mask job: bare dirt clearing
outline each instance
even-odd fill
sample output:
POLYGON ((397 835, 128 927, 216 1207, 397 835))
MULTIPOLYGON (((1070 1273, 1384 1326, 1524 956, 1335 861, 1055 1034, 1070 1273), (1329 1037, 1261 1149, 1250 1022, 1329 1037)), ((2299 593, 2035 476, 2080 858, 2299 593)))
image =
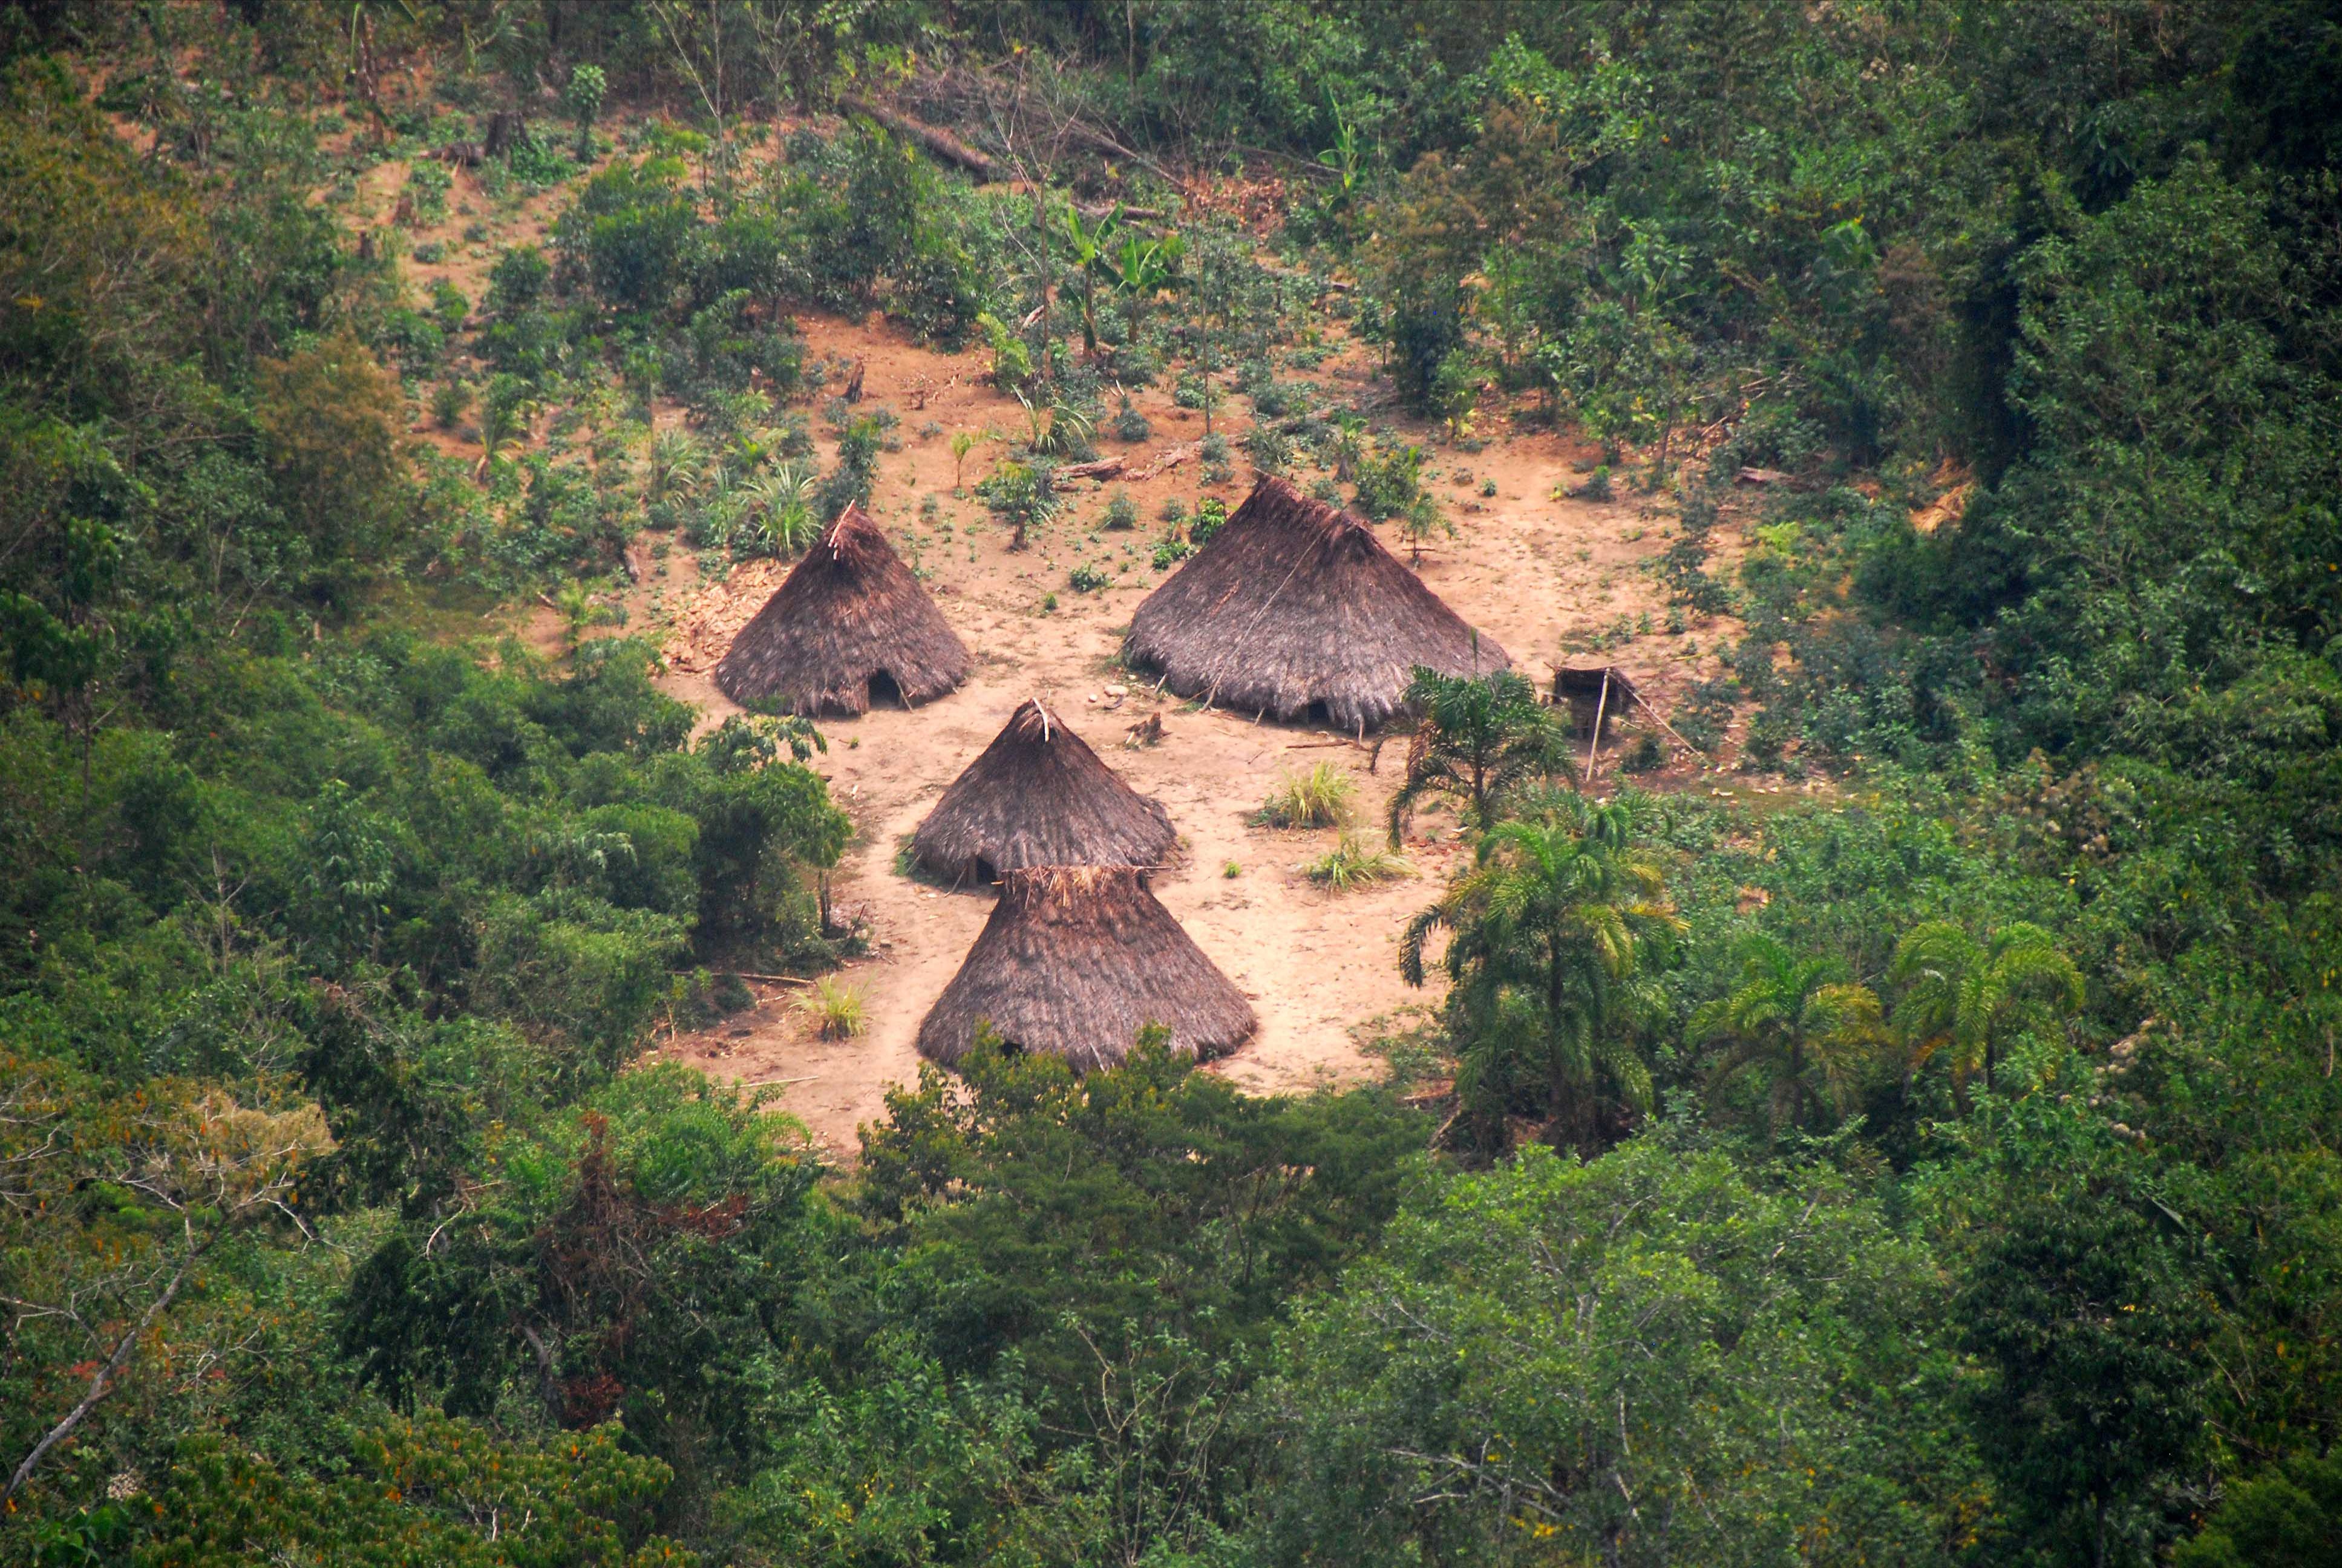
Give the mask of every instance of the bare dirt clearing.
MULTIPOLYGON (((806 320, 809 352, 865 364, 866 404, 897 411, 903 448, 884 457, 871 509, 977 657, 977 671, 961 691, 924 707, 824 724, 829 752, 816 762, 860 832, 834 881, 836 900, 867 920, 872 951, 845 974, 867 994, 866 1032, 851 1041, 819 1041, 771 985, 765 1005, 666 1049, 710 1071, 780 1087, 783 1104, 836 1150, 852 1152, 856 1126, 881 1114, 886 1086, 916 1078, 916 1030, 984 924, 990 889, 940 890, 896 873, 896 847, 1026 696, 1046 700, 1138 788, 1164 801, 1184 839, 1184 864, 1156 879, 1160 898, 1255 1004, 1263 1021, 1256 1039, 1215 1069, 1255 1091, 1294 1091, 1371 1075, 1377 1064, 1359 1048, 1376 1021, 1437 1000, 1402 985, 1394 963, 1396 935, 1461 853, 1448 818, 1435 811, 1417 819, 1406 847, 1415 876, 1341 895, 1319 891, 1300 868, 1332 845, 1333 833, 1263 829, 1247 821, 1281 773, 1330 760, 1356 778, 1361 830, 1376 835, 1403 764, 1404 739, 1381 748, 1162 697, 1112 662, 1134 607, 1164 575, 1148 560, 1166 499, 1240 498, 1249 476, 1203 487, 1194 463, 1126 487, 1142 519, 1133 531, 1104 530, 1105 503, 1116 485, 1076 483, 1069 505, 1020 553, 976 500, 955 498, 951 432, 995 433, 965 463, 969 485, 991 469, 1024 422, 1016 403, 983 384, 980 356, 936 355, 876 325, 806 320), (1126 750, 1125 729, 1156 714, 1164 721, 1160 744, 1126 750), (1106 589, 1077 594, 1068 583, 1077 564, 1112 578, 1106 589)), ((1628 498, 1606 504, 1552 497, 1581 479, 1585 453, 1554 435, 1495 441, 1478 454, 1436 453, 1433 485, 1459 527, 1420 567, 1432 588, 1513 651, 1524 674, 1544 684, 1566 636, 1665 607, 1644 564, 1666 546, 1666 518, 1628 498)), ((707 673, 729 634, 760 605, 783 568, 756 563, 702 580, 692 551, 674 541, 630 600, 630 630, 668 640, 668 689, 700 706, 708 726, 739 710, 714 688, 707 673)), ((1714 647, 1723 626, 1696 622, 1681 638, 1646 637, 1615 655, 1662 708, 1710 666, 1684 649, 1714 647)), ((1132 451, 1134 461, 1202 434, 1202 416, 1150 390, 1134 398, 1156 434, 1132 451)), ((1314 373, 1332 394, 1366 392, 1366 371, 1330 364, 1314 373)), ((529 630, 542 644, 558 640, 556 619, 539 611, 529 630)), ((1218 424, 1241 434, 1240 404, 1218 424)))

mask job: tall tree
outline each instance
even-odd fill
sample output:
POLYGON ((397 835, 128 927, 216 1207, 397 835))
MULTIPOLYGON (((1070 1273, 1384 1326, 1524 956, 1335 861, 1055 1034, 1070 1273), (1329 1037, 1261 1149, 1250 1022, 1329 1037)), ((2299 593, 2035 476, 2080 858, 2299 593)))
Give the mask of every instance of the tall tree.
POLYGON ((1711 1092, 1720 1092, 1752 1068, 1764 1070, 1770 1078, 1769 1123, 1776 1134, 1785 1124, 1803 1127, 1808 1109, 1843 1107, 1857 1068, 1882 1034, 1879 1000, 1867 987, 1844 980, 1842 964, 1825 957, 1802 957, 1772 936, 1756 932, 1743 939, 1738 950, 1743 968, 1735 989, 1697 1010, 1691 1024, 1696 1037, 1729 1043, 1710 1069, 1711 1092))
POLYGON ((2153 1168, 2088 1108, 2065 1097, 2037 1094, 1961 1126, 1969 1158, 1947 1173, 1943 1185, 1964 1256, 1950 1319, 1979 1374, 1966 1388, 1969 1429, 1995 1480, 1999 1506, 2036 1561, 2103 1567, 2153 1563, 2189 1509, 2195 1462, 2206 1441, 2204 1397, 2217 1363, 2209 1348, 2215 1297, 2199 1253, 2200 1221, 2174 1207, 2153 1168))
POLYGON ((1402 974, 1411 986, 1426 982, 1425 945, 1438 929, 1451 932, 1443 964, 1454 984, 1448 1007, 1462 1064, 1457 1087, 1485 1113, 1501 1113, 1506 1089, 1518 1073, 1541 1076, 1553 1140, 1591 1150, 1610 1142, 1620 1112, 1647 1106, 1652 1081, 1626 1028, 1650 1001, 1646 980, 1666 942, 1678 929, 1657 860, 1635 844, 1636 810, 1624 802, 1600 805, 1572 794, 1548 796, 1537 816, 1496 824, 1479 842, 1475 866, 1406 927, 1399 950, 1402 974))
POLYGON ((1956 922, 1934 921, 1917 925, 1900 940, 1889 974, 1891 981, 1903 989, 1893 1016, 1906 1041, 1912 1073, 1939 1053, 1947 1056, 1957 1093, 1980 1068, 1990 1089, 1998 1049, 2010 1034, 2079 1009, 2085 994, 2081 974, 2047 931, 2029 923, 2014 923, 1980 943, 1956 922))

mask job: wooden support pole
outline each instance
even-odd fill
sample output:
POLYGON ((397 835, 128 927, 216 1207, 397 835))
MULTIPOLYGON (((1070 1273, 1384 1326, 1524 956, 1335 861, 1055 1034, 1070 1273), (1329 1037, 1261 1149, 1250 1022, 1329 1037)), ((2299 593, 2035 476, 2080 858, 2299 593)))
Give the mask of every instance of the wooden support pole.
POLYGON ((1606 666, 1603 672, 1602 683, 1597 698, 1597 708, 1583 787, 1590 785, 1599 757, 1610 677, 1609 669, 1606 666))

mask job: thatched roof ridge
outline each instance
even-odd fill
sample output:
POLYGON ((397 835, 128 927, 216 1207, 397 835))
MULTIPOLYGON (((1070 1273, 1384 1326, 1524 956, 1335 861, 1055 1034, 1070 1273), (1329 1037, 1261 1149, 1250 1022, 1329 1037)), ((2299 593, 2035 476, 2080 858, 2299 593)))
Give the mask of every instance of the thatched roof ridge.
POLYGON ((928 1057, 950 1065, 967 1050, 982 1021, 1021 1050, 1058 1054, 1084 1072, 1119 1062, 1150 1022, 1168 1029, 1173 1048, 1207 1059, 1233 1052, 1257 1026, 1251 1005, 1146 887, 1141 872, 1129 867, 1056 866, 1007 872, 995 909, 959 971, 922 1024, 917 1048, 928 1057))
POLYGON ((905 703, 913 705, 944 695, 962 683, 973 665, 969 653, 873 520, 858 506, 849 505, 736 636, 714 673, 717 687, 738 703, 771 702, 799 714, 858 714, 868 710, 874 681, 890 681, 905 703))
POLYGON ((1597 700, 1606 680, 1612 702, 1620 704, 1639 699, 1639 690, 1628 671, 1618 665, 1601 662, 1571 660, 1555 667, 1553 693, 1557 699, 1597 700))
POLYGON ((956 879, 990 881, 998 874, 1029 866, 1096 864, 1149 867, 1163 864, 1176 845, 1176 833, 1164 806, 1133 789, 1056 714, 1028 698, 989 745, 951 784, 914 835, 913 851, 932 872, 956 879))
POLYGON ((1161 671, 1170 690, 1240 711, 1264 711, 1283 719, 1317 717, 1343 730, 1379 725, 1400 709, 1415 666, 1426 666, 1444 674, 1479 674, 1510 667, 1505 650, 1457 616, 1361 522, 1272 476, 1262 477, 1246 501, 1198 553, 1138 606, 1126 648, 1132 660, 1161 671))

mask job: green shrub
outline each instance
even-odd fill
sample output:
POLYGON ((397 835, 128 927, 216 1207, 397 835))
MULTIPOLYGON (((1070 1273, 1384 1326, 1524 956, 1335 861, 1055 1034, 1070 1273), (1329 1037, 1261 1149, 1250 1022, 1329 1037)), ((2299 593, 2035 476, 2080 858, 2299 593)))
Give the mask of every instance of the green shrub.
POLYGON ((1229 514, 1226 503, 1217 497, 1206 497, 1200 502, 1188 531, 1188 539, 1195 547, 1201 548, 1226 522, 1229 514))
POLYGON ((575 66, 562 95, 564 107, 569 112, 576 129, 575 156, 583 164, 594 156, 593 129, 606 94, 607 83, 604 71, 596 65, 582 65, 575 66))
POLYGON ((1055 517, 1062 504, 1057 496, 1050 466, 1045 463, 1006 462, 976 487, 989 509, 1013 527, 1011 549, 1023 549, 1028 541, 1029 531, 1055 517))
POLYGON ((885 426, 874 417, 865 416, 853 421, 838 439, 836 465, 821 484, 815 501, 815 512, 824 524, 834 520, 850 505, 867 504, 876 482, 878 458, 885 435, 885 426))
POLYGON ((473 394, 470 385, 460 377, 451 376, 438 385, 433 393, 432 406, 435 421, 440 428, 450 430, 455 428, 472 402, 473 394))
POLYGON ((451 337, 463 329, 470 310, 470 301, 451 280, 442 278, 435 285, 432 298, 432 311, 442 332, 451 337))
POLYGON ((988 375, 998 389, 1016 394, 1034 378, 1034 366, 1030 350, 1021 337, 988 312, 978 315, 976 324, 985 332, 992 358, 988 375))
POLYGON ((1247 454, 1257 468, 1266 474, 1283 474, 1290 468, 1294 458, 1294 443, 1272 425, 1256 422, 1246 434, 1245 443, 1247 454))
POLYGON ((595 293, 612 305, 632 309, 660 310, 672 302, 694 270, 703 243, 696 200, 686 184, 686 168, 680 159, 653 156, 634 164, 618 160, 589 180, 575 205, 555 223, 555 242, 583 270, 595 293))
POLYGON ((434 159, 423 158, 411 163, 405 188, 411 197, 417 218, 425 222, 437 222, 445 216, 446 196, 452 184, 452 177, 446 166, 434 159))
POLYGON ((1355 480, 1357 507, 1366 517, 1378 522, 1404 514, 1423 495, 1419 476, 1425 456, 1420 447, 1404 444, 1386 446, 1379 454, 1361 456, 1356 463, 1355 480))
POLYGON ((1153 385, 1162 375, 1163 363, 1159 355, 1145 342, 1133 341, 1117 345, 1112 350, 1109 367, 1115 380, 1131 387, 1146 387, 1153 385))

